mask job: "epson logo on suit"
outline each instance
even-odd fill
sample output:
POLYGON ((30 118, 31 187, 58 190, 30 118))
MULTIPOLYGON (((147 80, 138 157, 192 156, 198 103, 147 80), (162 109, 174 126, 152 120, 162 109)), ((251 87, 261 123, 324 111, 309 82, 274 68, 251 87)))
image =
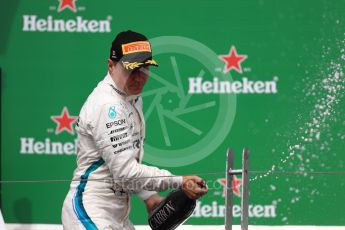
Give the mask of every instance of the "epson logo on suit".
POLYGON ((116 126, 121 125, 126 123, 126 119, 120 119, 122 120, 117 120, 112 122, 106 123, 106 126, 108 129, 114 126, 116 126))

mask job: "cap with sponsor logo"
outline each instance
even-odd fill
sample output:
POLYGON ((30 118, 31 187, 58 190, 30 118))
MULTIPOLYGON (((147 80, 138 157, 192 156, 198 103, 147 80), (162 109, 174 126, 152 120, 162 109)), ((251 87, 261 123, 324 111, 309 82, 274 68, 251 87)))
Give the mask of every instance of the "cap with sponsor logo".
POLYGON ((110 51, 110 59, 114 61, 120 62, 124 67, 125 69, 130 70, 134 70, 140 68, 140 67, 149 65, 158 66, 158 64, 152 58, 152 53, 151 46, 147 38, 143 35, 134 31, 128 30, 129 31, 120 32, 115 38, 112 43, 110 51))

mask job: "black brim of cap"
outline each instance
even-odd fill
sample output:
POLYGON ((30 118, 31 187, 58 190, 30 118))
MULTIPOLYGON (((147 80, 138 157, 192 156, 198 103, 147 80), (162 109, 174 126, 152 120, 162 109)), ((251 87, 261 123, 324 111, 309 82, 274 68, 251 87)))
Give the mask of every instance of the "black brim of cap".
POLYGON ((133 70, 137 69, 141 67, 150 65, 158 67, 158 65, 155 60, 153 60, 150 52, 143 52, 139 53, 136 53, 128 54, 122 57, 120 61, 125 69, 128 70, 133 70))

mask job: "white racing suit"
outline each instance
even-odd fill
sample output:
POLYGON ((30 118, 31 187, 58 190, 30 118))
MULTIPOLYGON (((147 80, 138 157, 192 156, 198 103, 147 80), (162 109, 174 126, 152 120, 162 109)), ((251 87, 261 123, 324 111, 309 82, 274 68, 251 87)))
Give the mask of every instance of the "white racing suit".
MULTIPOLYGON (((130 207, 130 197, 132 193, 136 194, 144 201, 156 192, 182 185, 182 177, 174 177, 170 172, 141 164, 144 152, 143 147, 145 136, 145 125, 142 110, 142 100, 140 96, 128 96, 117 88, 109 73, 93 91, 83 106, 80 113, 76 128, 78 134, 77 145, 77 167, 74 172, 73 180, 63 205, 62 214, 62 222, 65 230, 93 229, 135 229, 128 218, 130 207)), ((142 215, 146 215, 144 209, 142 215)))

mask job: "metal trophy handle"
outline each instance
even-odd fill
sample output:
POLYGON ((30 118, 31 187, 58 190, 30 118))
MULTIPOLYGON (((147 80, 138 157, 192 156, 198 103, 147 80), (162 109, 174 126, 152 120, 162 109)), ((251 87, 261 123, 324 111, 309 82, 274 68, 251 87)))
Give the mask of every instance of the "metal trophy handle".
POLYGON ((242 156, 242 169, 233 169, 233 164, 234 160, 233 155, 233 151, 229 148, 227 152, 226 175, 226 204, 225 227, 226 230, 232 230, 232 225, 233 211, 232 213, 233 205, 233 189, 232 187, 233 175, 237 175, 242 174, 242 184, 241 207, 241 230, 248 230, 248 213, 249 201, 248 203, 249 195, 249 153, 248 149, 244 148, 242 156))

